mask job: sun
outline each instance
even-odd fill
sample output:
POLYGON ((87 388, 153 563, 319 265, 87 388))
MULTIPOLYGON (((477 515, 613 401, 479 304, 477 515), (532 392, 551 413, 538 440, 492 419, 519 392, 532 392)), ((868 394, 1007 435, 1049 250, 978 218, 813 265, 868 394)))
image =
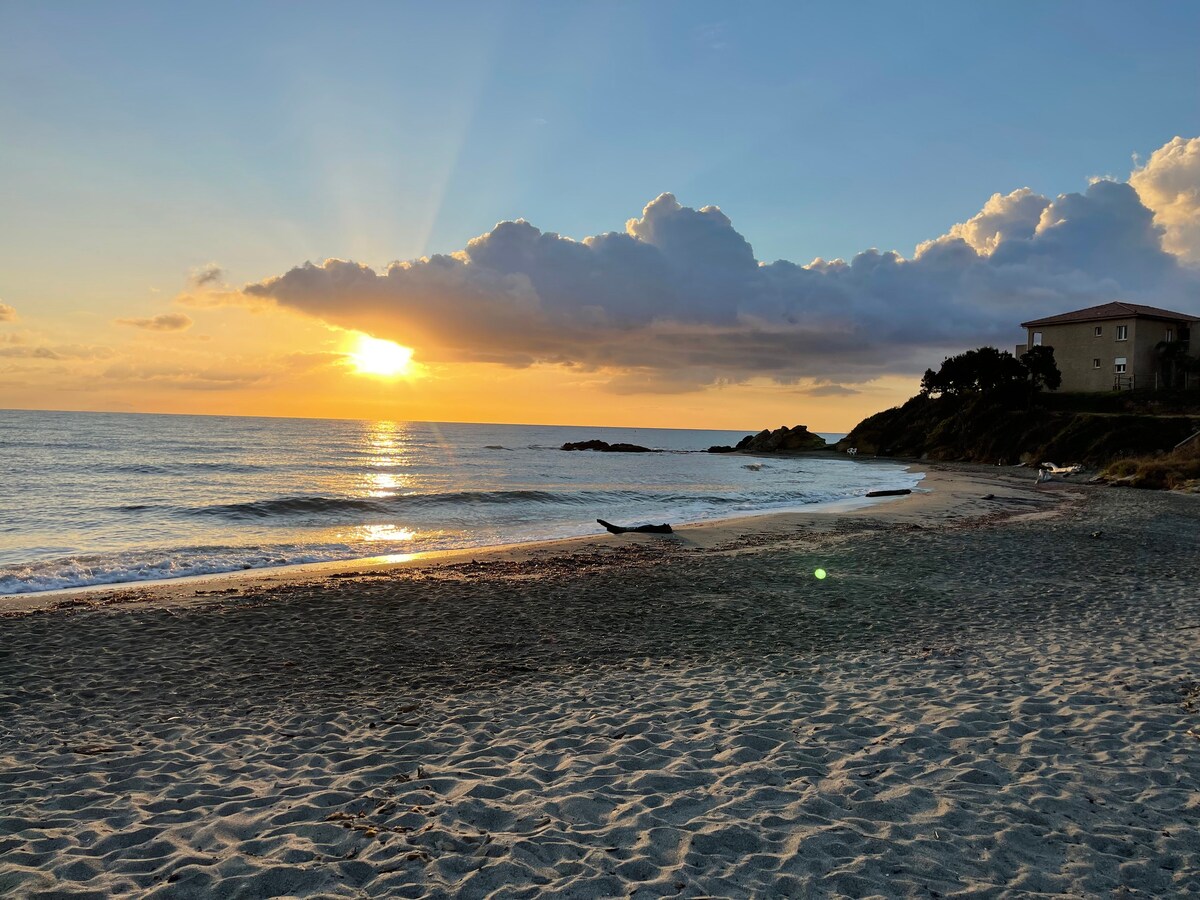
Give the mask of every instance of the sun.
POLYGON ((375 338, 364 334, 358 336, 354 349, 347 353, 347 360, 358 374, 390 377, 405 374, 409 369, 413 353, 412 349, 387 340, 375 338))

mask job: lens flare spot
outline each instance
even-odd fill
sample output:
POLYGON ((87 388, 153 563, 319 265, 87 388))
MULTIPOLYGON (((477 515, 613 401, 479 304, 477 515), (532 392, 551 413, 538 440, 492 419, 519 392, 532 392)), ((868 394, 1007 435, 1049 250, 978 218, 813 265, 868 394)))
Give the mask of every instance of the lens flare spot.
POLYGON ((813 574, 815 578, 819 580, 823 580, 827 577, 827 573, 825 569, 821 568, 816 568, 813 574))
POLYGON ((358 336, 354 349, 346 353, 347 360, 357 374, 390 377, 405 374, 410 366, 413 350, 391 341, 375 338, 364 334, 358 336))

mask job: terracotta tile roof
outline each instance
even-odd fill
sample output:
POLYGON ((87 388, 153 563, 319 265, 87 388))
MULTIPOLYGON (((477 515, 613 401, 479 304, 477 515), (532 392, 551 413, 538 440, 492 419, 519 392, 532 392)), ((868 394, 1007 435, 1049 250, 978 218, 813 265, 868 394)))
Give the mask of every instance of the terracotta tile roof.
POLYGON ((1161 308, 1118 301, 1021 323, 1022 328, 1120 318, 1142 317, 1147 318, 1195 322, 1200 321, 1200 316, 1167 310, 1161 308))

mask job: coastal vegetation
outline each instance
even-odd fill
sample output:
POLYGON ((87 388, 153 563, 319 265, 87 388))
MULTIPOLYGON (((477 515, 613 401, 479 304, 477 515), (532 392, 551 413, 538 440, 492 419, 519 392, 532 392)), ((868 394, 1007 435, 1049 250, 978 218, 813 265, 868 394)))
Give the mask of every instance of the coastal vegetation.
POLYGON ((947 359, 938 371, 927 370, 920 393, 902 405, 863 419, 838 445, 839 450, 854 447, 865 454, 1001 464, 1038 463, 1047 460, 1101 467, 1124 460, 1121 478, 1141 472, 1136 481, 1147 486, 1175 486, 1190 471, 1185 453, 1177 460, 1163 455, 1200 429, 1200 399, 1179 394, 1060 395, 1052 393, 1061 380, 1051 348, 1036 347, 1019 358, 993 348, 981 348, 947 359))
POLYGON ((1053 348, 1036 345, 1018 359, 1008 352, 991 347, 982 347, 945 359, 937 372, 927 368, 921 383, 921 394, 929 396, 958 396, 979 394, 1002 400, 1027 399, 1044 388, 1053 391, 1061 385, 1061 374, 1054 360, 1053 348))
POLYGON ((1108 483, 1140 488, 1200 491, 1200 436, 1184 443, 1167 453, 1147 455, 1117 460, 1105 469, 1102 476, 1108 483))

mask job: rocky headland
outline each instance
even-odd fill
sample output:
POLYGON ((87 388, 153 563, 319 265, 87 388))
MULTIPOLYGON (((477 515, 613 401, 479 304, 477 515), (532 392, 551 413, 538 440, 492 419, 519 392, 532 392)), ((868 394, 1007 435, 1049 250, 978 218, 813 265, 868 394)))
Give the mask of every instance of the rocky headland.
POLYGON ((1041 397, 1035 404, 1012 404, 979 394, 933 398, 919 394, 901 406, 875 414, 861 422, 837 445, 840 450, 854 447, 862 454, 954 461, 1036 465, 1046 460, 1100 468, 1122 458, 1166 453, 1200 429, 1200 408, 1168 413, 1143 405, 1129 408, 1099 405, 1107 397, 1041 397))

